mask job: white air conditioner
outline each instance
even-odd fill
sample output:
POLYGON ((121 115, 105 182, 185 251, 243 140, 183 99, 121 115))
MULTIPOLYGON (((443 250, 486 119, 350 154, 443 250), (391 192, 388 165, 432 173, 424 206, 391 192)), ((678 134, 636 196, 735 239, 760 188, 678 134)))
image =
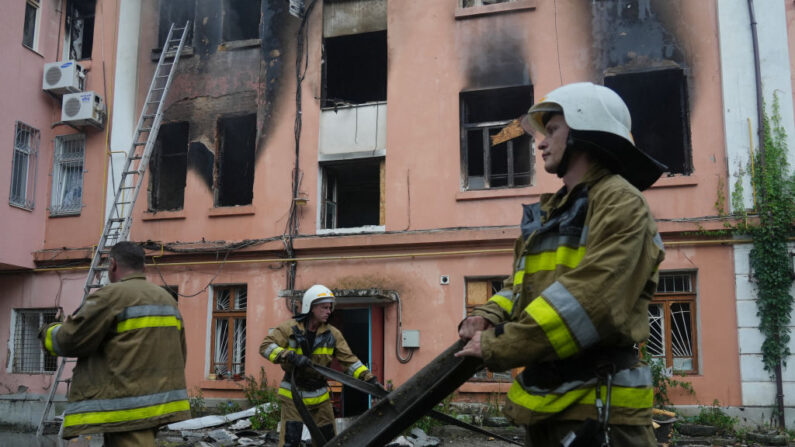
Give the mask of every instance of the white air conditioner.
POLYGON ((82 66, 73 60, 49 63, 44 65, 44 70, 42 84, 43 90, 59 96, 64 94, 71 93, 80 92, 84 90, 85 82, 85 72, 82 66))
POLYGON ((104 125, 106 114, 106 108, 103 99, 92 91, 67 94, 63 95, 61 121, 65 123, 77 126, 82 125, 90 125, 102 128, 104 125))

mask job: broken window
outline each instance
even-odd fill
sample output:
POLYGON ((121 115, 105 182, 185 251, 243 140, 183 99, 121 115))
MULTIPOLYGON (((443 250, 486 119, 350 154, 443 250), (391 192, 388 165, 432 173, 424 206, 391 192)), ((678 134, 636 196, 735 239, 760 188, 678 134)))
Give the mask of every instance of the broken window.
POLYGON ((246 326, 247 292, 247 284, 236 285, 214 286, 212 290, 213 294, 212 329, 212 364, 209 373, 217 374, 221 377, 230 378, 232 374, 245 374, 246 326))
POLYGON ((23 45, 35 51, 37 50, 38 39, 38 35, 37 31, 40 19, 39 20, 40 12, 40 2, 37 0, 27 0, 26 2, 23 32, 23 45))
POLYGON ((15 143, 13 151, 11 181, 9 201, 11 205, 27 209, 33 209, 35 204, 35 189, 37 169, 37 158, 39 146, 40 134, 38 130, 18 121, 15 130, 15 143))
POLYGON ((326 229, 345 228, 384 225, 382 199, 381 195, 384 164, 383 158, 367 158, 348 161, 344 161, 325 163, 321 166, 322 172, 322 203, 321 228, 326 229))
MULTIPOLYGON (((500 291, 503 287, 503 282, 506 277, 495 277, 491 278, 466 278, 466 304, 467 316, 476 307, 485 304, 489 299, 500 291)), ((512 378, 511 371, 494 372, 490 370, 484 369, 474 374, 470 380, 477 381, 511 382, 512 378)))
POLYGON ((461 0, 461 6, 465 8, 467 7, 486 6, 494 4, 514 2, 518 0, 461 0))
POLYGON ((191 23, 185 43, 186 46, 192 46, 192 42, 195 17, 196 0, 160 0, 160 10, 158 34, 158 42, 161 49, 166 43, 165 41, 172 23, 177 27, 183 27, 188 20, 191 23))
POLYGON ((260 9, 260 1, 223 0, 223 40, 226 42, 240 40, 255 39, 259 37, 260 9))
POLYGON ((689 175, 693 172, 691 156, 688 99, 685 72, 680 68, 610 75, 604 78, 604 84, 618 93, 625 101, 630 111, 632 119, 632 131, 637 147, 668 167, 668 173, 689 175))
POLYGON ((679 373, 697 373, 698 363, 697 355, 696 322, 696 297, 693 285, 695 278, 694 273, 684 272, 660 272, 656 295, 649 306, 650 335, 646 345, 647 352, 651 355, 652 359, 661 362, 667 367, 679 373))
POLYGON ((39 328, 54 321, 58 309, 52 308, 44 309, 14 309, 12 315, 12 327, 13 341, 11 345, 12 369, 13 373, 40 373, 55 372, 57 365, 57 357, 53 356, 43 349, 38 338, 39 328))
POLYGON ((387 35, 385 30, 380 31, 325 38, 323 46, 323 65, 324 83, 322 107, 329 107, 378 101, 386 101, 387 87, 387 35))
POLYGON ((81 60, 82 59, 90 59, 93 46, 93 39, 95 18, 96 0, 68 0, 66 10, 66 19, 65 28, 66 48, 68 51, 67 59, 81 60))
POLYGON ((224 206, 247 205, 252 203, 253 193, 255 141, 256 137, 256 114, 223 118, 219 120, 219 131, 220 147, 218 159, 218 184, 216 200, 216 206, 224 206))
POLYGON ((50 216, 80 214, 82 207, 82 195, 85 149, 85 134, 73 134, 64 136, 58 136, 55 140, 55 151, 53 164, 52 189, 50 208, 50 216))
POLYGON ((184 122, 162 124, 160 127, 152 156, 149 163, 150 177, 150 211, 157 211, 182 209, 184 204, 184 193, 186 181, 188 144, 189 140, 189 124, 184 122))
POLYGON ((514 120, 525 114, 532 104, 532 86, 513 86, 508 87, 466 91, 460 93, 462 183, 465 189, 473 190, 482 189, 521 187, 530 185, 532 180, 531 137, 521 132, 519 136, 494 145, 491 137, 496 135, 514 120))

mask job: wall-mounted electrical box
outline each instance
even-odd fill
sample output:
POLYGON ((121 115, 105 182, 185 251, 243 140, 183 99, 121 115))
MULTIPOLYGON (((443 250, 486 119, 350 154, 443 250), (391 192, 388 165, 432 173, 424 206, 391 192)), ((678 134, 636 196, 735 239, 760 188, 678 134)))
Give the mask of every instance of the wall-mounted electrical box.
POLYGON ((403 348, 420 348, 420 330, 402 330, 402 340, 401 344, 403 348))

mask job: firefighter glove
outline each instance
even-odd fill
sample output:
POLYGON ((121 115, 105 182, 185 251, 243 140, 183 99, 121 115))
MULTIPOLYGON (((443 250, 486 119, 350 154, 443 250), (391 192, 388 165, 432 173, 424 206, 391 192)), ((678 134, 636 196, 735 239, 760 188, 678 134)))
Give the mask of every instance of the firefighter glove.
POLYGON ((291 350, 286 360, 291 364, 296 367, 302 368, 311 365, 311 360, 307 357, 303 355, 297 354, 291 350))

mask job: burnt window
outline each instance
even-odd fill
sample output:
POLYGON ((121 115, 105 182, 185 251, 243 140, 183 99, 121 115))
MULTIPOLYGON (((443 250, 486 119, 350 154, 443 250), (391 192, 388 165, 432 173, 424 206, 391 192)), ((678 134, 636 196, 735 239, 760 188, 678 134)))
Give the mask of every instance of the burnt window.
POLYGON ((685 72, 681 69, 677 68, 614 75, 605 77, 604 84, 618 93, 625 101, 630 111, 632 120, 632 131, 637 147, 668 167, 668 172, 672 174, 691 174, 693 170, 691 156, 688 97, 685 72))
POLYGON ((514 86, 460 92, 462 182, 465 189, 473 190, 482 189, 521 187, 531 185, 532 176, 531 137, 521 132, 519 136, 494 145, 491 137, 497 135, 514 120, 525 114, 532 104, 532 86, 514 86))
POLYGON ((323 107, 329 107, 348 104, 358 104, 377 101, 386 101, 387 83, 387 38, 386 31, 373 32, 325 38, 323 49, 324 53, 323 62, 324 84, 323 107))
POLYGON ((150 175, 150 210, 157 211, 182 209, 184 205, 184 193, 186 181, 188 143, 189 143, 189 124, 185 122, 163 124, 160 128, 154 151, 149 163, 150 175))
POLYGON ((252 203, 253 193, 255 141, 256 137, 256 114, 242 116, 226 117, 219 120, 219 133, 220 143, 219 148, 216 206, 224 206, 247 205, 252 203))
POLYGON ((186 41, 185 45, 192 46, 193 28, 195 13, 196 0, 160 0, 160 15, 158 33, 158 41, 161 48, 165 45, 165 41, 172 23, 177 27, 183 27, 187 21, 191 21, 191 26, 186 37, 186 41))
POLYGON ((230 41, 254 39, 259 38, 260 8, 260 0, 223 0, 223 41, 230 41))
POLYGON ((321 228, 325 229, 346 228, 383 225, 383 217, 381 197, 381 183, 383 162, 382 158, 361 159, 327 163, 321 164, 322 174, 322 207, 321 228))
POLYGON ((66 19, 65 28, 68 53, 67 59, 73 59, 77 60, 90 59, 92 53, 95 18, 96 0, 68 0, 66 10, 66 19))

